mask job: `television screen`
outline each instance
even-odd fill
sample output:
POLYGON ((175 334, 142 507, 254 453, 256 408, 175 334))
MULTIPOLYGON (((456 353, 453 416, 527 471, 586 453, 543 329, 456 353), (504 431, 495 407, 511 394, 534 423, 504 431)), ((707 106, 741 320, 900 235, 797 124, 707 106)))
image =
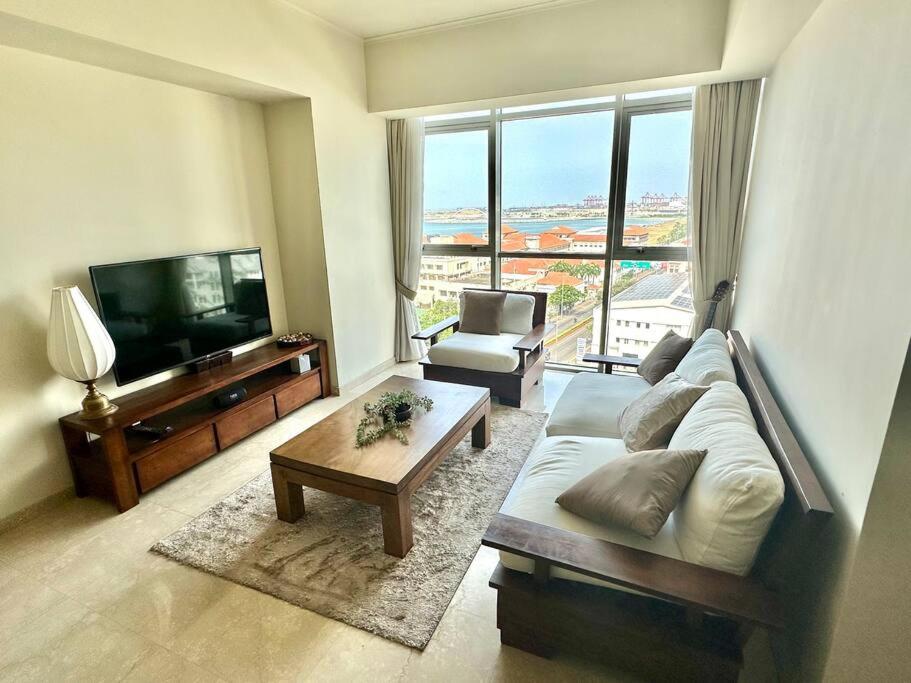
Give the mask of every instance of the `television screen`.
POLYGON ((90 267, 90 273, 101 319, 113 339, 117 354, 113 367, 117 384, 121 385, 272 334, 272 329, 260 250, 255 248, 90 267))

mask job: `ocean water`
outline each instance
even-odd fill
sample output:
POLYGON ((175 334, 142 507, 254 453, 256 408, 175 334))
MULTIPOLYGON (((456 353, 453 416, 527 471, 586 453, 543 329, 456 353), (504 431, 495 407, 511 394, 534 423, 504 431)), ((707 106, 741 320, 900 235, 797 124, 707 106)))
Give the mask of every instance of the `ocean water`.
MULTIPOLYGON (((606 231, 607 221, 605 217, 599 219, 553 220, 521 222, 514 222, 506 221, 506 223, 522 233, 541 233, 558 226, 566 226, 579 231, 606 231)), ((487 223, 450 223, 428 222, 424 221, 424 235, 449 235, 459 233, 467 233, 475 235, 480 235, 487 231, 487 223)), ((672 220, 676 217, 653 217, 649 218, 625 218, 624 226, 637 225, 652 225, 672 220)))

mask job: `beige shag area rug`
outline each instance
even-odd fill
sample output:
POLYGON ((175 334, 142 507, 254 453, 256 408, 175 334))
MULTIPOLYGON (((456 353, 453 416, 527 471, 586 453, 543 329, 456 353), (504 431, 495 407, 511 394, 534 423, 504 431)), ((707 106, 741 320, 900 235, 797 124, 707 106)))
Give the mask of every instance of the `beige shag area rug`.
POLYGON ((471 448, 469 436, 460 443, 412 497, 414 546, 403 560, 384 554, 380 508, 305 487, 306 515, 293 525, 276 520, 270 472, 263 473, 153 547, 152 551, 414 648, 425 648, 479 547, 483 533, 508 492, 545 423, 546 414, 493 405, 491 445, 485 450, 471 448))

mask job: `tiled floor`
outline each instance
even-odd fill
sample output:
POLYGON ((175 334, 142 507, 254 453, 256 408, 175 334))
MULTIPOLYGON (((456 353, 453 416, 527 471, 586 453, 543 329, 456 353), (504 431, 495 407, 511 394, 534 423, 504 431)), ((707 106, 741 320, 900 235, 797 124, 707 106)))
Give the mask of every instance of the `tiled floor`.
MULTIPOLYGON (((427 649, 421 653, 249 589, 149 553, 150 546, 268 467, 268 451, 393 373, 420 376, 416 364, 403 364, 340 396, 317 401, 143 497, 140 505, 118 516, 108 504, 92 499, 69 499, 48 512, 0 535, 0 680, 174 681, 343 681, 631 680, 590 664, 568 660, 543 660, 499 644, 495 620, 495 594, 486 581, 496 562, 496 554, 483 547, 472 564, 427 649)), ((550 409, 572 375, 548 372, 529 409, 550 409)))

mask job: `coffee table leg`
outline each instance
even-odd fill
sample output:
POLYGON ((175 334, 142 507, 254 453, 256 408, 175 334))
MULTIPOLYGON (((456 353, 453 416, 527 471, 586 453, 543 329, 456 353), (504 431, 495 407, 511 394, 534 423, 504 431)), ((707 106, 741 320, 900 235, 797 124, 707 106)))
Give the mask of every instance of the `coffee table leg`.
POLYGON ((490 404, 488 400, 486 405, 484 414, 480 419, 473 427, 471 441, 473 447, 478 448, 486 448, 491 443, 490 412, 490 404))
POLYGON ((279 520, 293 523, 303 515, 305 510, 302 486, 290 481, 285 477, 283 468, 271 463, 271 469, 277 516, 279 520))
POLYGON ((389 496, 387 501, 381 506, 384 541, 384 552, 403 559, 413 545, 413 533, 410 495, 403 494, 398 496, 389 496))

